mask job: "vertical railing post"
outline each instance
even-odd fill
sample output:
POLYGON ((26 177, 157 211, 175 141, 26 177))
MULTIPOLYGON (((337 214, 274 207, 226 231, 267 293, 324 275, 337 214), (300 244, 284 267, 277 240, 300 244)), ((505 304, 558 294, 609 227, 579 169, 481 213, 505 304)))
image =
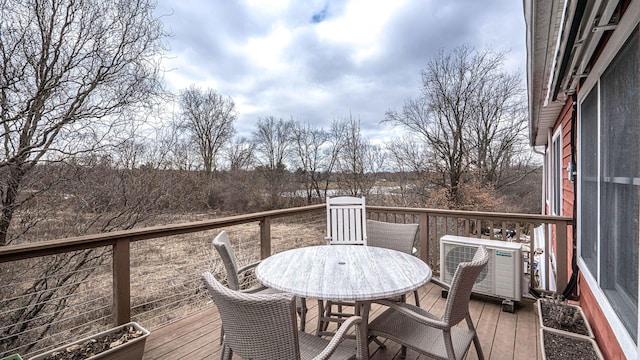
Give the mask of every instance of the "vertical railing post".
POLYGON ((556 259, 557 263, 556 286, 557 292, 563 292, 568 282, 568 249, 569 245, 567 237, 567 233, 568 221, 555 221, 556 233, 556 244, 557 250, 556 259))
POLYGON ((118 239, 113 246, 113 295, 114 317, 115 325, 121 325, 130 321, 130 241, 127 239, 118 239))
MULTIPOLYGON (((529 267, 529 278, 530 284, 536 284, 535 263, 535 255, 536 249, 535 242, 536 244, 535 229, 535 225, 532 221, 528 226, 530 230, 529 245, 528 261, 529 267)), ((548 288, 548 281, 544 283, 548 288)), ((540 282, 537 283, 538 287, 540 287, 540 282)), ((518 240, 520 238, 518 234, 518 240)), ((543 264, 539 264, 540 267, 543 264)), ((543 273, 542 276, 546 276, 543 273)), ((520 234, 521 232, 517 233, 520 234)))
POLYGON ((260 222, 260 243, 261 259, 265 259, 271 255, 271 236, 270 217, 264 217, 260 222))
POLYGON ((552 235, 551 228, 552 226, 548 223, 544 223, 544 256, 545 270, 546 268, 545 275, 545 284, 547 284, 547 289, 549 289, 551 272, 550 257, 553 242, 551 238, 551 233, 552 235))
POLYGON ((430 247, 429 244, 429 228, 428 213, 421 213, 419 216, 419 229, 420 251, 420 258, 427 264, 432 264, 429 260, 430 247))

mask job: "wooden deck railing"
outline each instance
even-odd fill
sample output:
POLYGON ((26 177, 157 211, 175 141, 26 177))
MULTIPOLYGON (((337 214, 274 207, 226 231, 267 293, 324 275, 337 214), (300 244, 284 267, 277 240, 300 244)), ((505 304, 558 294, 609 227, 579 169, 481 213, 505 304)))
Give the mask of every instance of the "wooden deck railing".
MULTIPOLYGON (((0 248, 0 264, 45 256, 101 247, 111 247, 113 252, 112 280, 113 294, 113 322, 120 325, 131 320, 131 259, 130 246, 132 242, 152 240, 175 235, 206 231, 240 224, 259 223, 260 249, 260 257, 265 258, 271 254, 271 221, 280 218, 290 218, 302 214, 325 212, 325 204, 309 206, 248 214, 187 223, 158 226, 62 239, 44 241, 35 243, 14 245, 0 248)), ((509 240, 530 243, 529 266, 533 266, 533 229, 540 225, 551 225, 551 230, 546 232, 547 243, 551 240, 551 235, 555 236, 557 267, 556 278, 557 289, 562 290, 567 282, 567 229, 571 224, 572 218, 522 214, 491 213, 412 208, 396 208, 376 206, 367 206, 368 216, 373 219, 394 222, 411 222, 420 224, 420 257, 435 269, 439 261, 438 240, 442 235, 449 234, 479 237, 487 237, 487 228, 490 238, 496 237, 496 229, 502 229, 505 235, 508 228, 513 236, 509 240)), ((533 278, 533 270, 528 272, 533 278)), ((548 278, 549 274, 543 274, 548 278)))
POLYGON ((116 325, 124 324, 130 321, 130 243, 133 242, 202 231, 240 224, 259 222, 260 228, 261 258, 269 257, 271 248, 270 225, 271 219, 325 209, 323 204, 303 207, 261 212, 182 224, 176 224, 112 232, 108 233, 52 240, 0 248, 0 263, 94 248, 108 246, 113 247, 113 275, 114 321, 116 325))
MULTIPOLYGON (((375 206, 367 206, 368 217, 384 221, 395 222, 407 222, 420 224, 420 258, 437 271, 439 262, 439 253, 438 249, 440 237, 444 235, 455 235, 480 238, 495 239, 521 243, 526 246, 525 257, 529 267, 528 271, 530 283, 534 283, 535 272, 533 268, 535 261, 535 228, 543 226, 543 240, 544 245, 543 260, 547 265, 550 261, 550 254, 549 249, 554 249, 556 262, 554 275, 549 271, 539 275, 545 278, 545 283, 549 284, 551 275, 555 278, 556 290, 561 291, 566 287, 568 280, 568 254, 567 241, 568 227, 572 225, 573 220, 569 217, 552 216, 529 214, 496 213, 450 210, 410 208, 394 208, 375 206)), ((551 292, 547 285, 546 288, 534 287, 534 290, 544 293, 551 292)))

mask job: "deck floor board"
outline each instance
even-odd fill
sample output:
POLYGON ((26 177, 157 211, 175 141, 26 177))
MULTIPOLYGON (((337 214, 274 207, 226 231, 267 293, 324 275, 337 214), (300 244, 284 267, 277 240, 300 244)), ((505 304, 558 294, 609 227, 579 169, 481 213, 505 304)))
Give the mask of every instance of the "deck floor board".
MULTIPOLYGON (((478 332, 485 359, 540 359, 540 355, 537 336, 539 329, 533 310, 533 303, 526 299, 517 305, 516 314, 502 313, 500 300, 479 296, 473 296, 470 311, 478 332)), ((219 337, 221 324, 217 310, 213 304, 212 306, 171 324, 152 330, 145 347, 144 360, 189 358, 193 360, 204 359, 218 359, 220 355, 219 337)), ((422 307, 439 315, 444 311, 445 300, 441 296, 440 288, 432 284, 428 284, 420 288, 420 299, 422 307)), ((372 360, 389 360, 399 358, 400 346, 390 341, 385 341, 386 348, 380 349, 375 343, 371 343, 369 349, 372 360)), ((317 301, 309 298, 306 303, 309 308, 306 321, 306 332, 314 332, 316 328, 317 312, 317 301)), ((407 359, 426 359, 410 349, 407 354, 407 359)), ((383 310, 378 306, 373 306, 370 317, 374 318, 383 310)), ((466 359, 478 359, 473 345, 466 359)), ((408 296, 408 302, 413 303, 413 294, 408 296)))

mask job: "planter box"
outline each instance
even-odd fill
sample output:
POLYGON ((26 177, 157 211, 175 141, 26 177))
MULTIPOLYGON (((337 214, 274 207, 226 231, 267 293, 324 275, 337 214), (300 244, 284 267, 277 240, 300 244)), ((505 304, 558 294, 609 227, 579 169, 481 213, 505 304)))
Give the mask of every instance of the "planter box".
POLYGON ((0 360, 22 360, 21 356, 19 354, 15 354, 13 355, 9 355, 11 356, 4 357, 1 359, 0 360))
POLYGON ((536 302, 536 307, 541 329, 552 329, 572 334, 576 334, 588 337, 589 338, 594 339, 594 335, 592 330, 586 317, 582 309, 578 306, 570 304, 556 304, 553 306, 560 306, 566 308, 565 310, 569 310, 577 313, 580 318, 580 322, 584 325, 584 333, 578 333, 570 331, 557 324, 549 324, 548 325, 549 321, 545 321, 550 315, 545 311, 543 311, 543 302, 554 304, 551 300, 539 299, 536 302))
POLYGON ((120 345, 113 348, 97 354, 86 359, 87 360, 140 360, 143 356, 146 339, 150 332, 135 322, 131 322, 107 330, 65 345, 46 352, 31 358, 28 360, 41 360, 45 359, 51 354, 55 352, 64 352, 70 346, 83 344, 91 339, 100 337, 100 336, 118 331, 127 326, 132 326, 137 331, 141 331, 143 334, 139 337, 130 340, 120 345))
POLYGON ((567 360, 571 359, 592 360, 605 360, 595 340, 586 336, 550 328, 540 328, 540 339, 542 350, 542 355, 543 359, 554 360, 567 360))

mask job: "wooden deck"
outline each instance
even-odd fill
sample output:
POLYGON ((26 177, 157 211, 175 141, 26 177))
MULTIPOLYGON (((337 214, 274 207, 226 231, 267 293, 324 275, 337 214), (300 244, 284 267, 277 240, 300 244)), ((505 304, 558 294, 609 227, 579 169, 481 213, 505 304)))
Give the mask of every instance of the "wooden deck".
MULTIPOLYGON (((523 299, 513 314, 501 311, 501 305, 499 300, 477 296, 473 296, 470 310, 478 331, 485 359, 541 359, 538 341, 539 325, 533 311, 533 302, 523 299)), ((146 343, 144 360, 161 359, 219 359, 220 355, 219 335, 220 331, 220 320, 215 305, 187 318, 166 326, 153 330, 146 343)), ((441 296, 441 288, 430 283, 420 289, 421 307, 439 315, 443 313, 445 301, 441 296)), ((379 349, 375 343, 370 343, 370 351, 371 359, 382 360, 399 358, 399 346, 387 340, 385 349, 379 349)), ((309 312, 307 316, 306 331, 310 332, 315 331, 317 311, 315 299, 308 299, 309 312)), ((426 359, 409 350, 406 359, 426 359)), ((478 359, 473 345, 466 359, 478 359)), ((372 319, 381 311, 381 307, 373 306, 371 315, 372 319)), ((413 296, 409 296, 409 301, 412 302, 413 296)))

